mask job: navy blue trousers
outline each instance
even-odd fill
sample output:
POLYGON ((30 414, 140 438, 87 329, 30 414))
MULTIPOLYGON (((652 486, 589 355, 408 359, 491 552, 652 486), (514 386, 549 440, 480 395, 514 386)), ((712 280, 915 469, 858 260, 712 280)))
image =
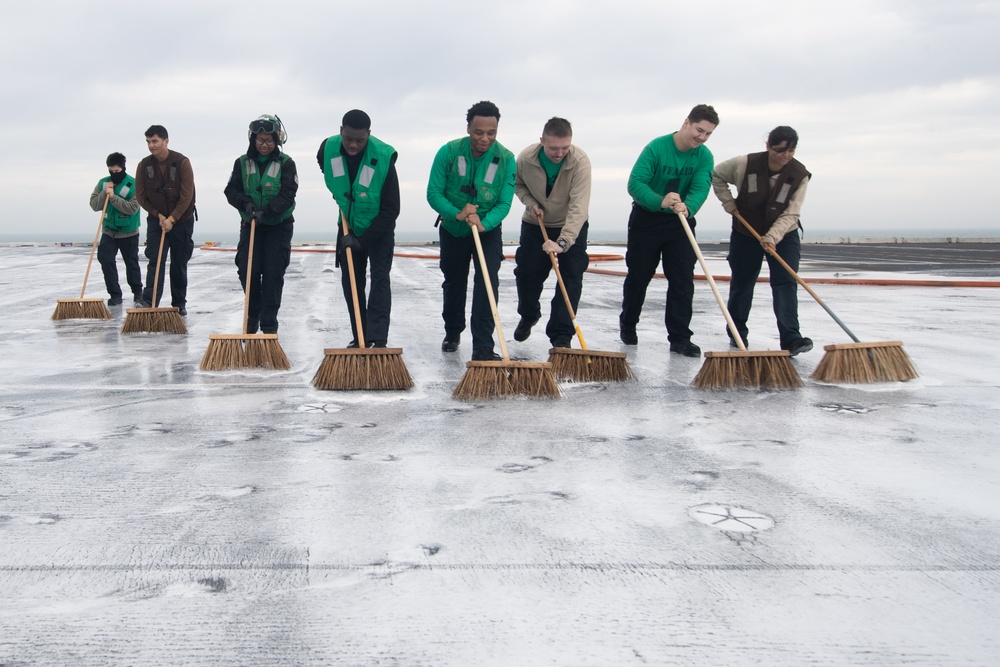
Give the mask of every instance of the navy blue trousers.
MULTIPOLYGON (((769 268, 773 307, 782 348, 786 350, 790 343, 801 337, 797 311, 797 283, 787 270, 770 255, 766 253, 755 238, 733 231, 730 238, 729 252, 727 258, 732 274, 727 307, 742 337, 747 340, 749 332, 747 324, 752 305, 755 285, 761 269, 762 261, 766 257, 769 268)), ((801 253, 801 242, 797 231, 786 235, 776 246, 777 253, 792 269, 798 272, 801 253)))

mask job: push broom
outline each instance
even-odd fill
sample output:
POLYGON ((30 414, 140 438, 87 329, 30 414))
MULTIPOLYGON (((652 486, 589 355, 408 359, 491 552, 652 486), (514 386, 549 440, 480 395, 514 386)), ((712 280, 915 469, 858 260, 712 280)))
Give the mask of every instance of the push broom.
MULTIPOLYGON (((864 383, 906 381, 919 377, 903 347, 902 341, 890 341, 863 343, 800 276, 774 250, 764 249, 776 259, 854 341, 850 343, 828 345, 824 347, 826 353, 811 376, 814 380, 833 383, 864 383)), ((744 225, 757 240, 761 242, 761 235, 735 210, 732 214, 744 225)))
MULTIPOLYGON (((587 346, 578 322, 566 287, 563 280, 555 253, 548 253, 567 309, 581 346, 580 350, 569 348, 551 348, 549 354, 549 361, 552 365, 553 372, 558 379, 583 382, 594 381, 621 381, 634 380, 636 376, 627 361, 625 353, 590 350, 587 346)), ((549 240, 542 213, 537 216, 544 243, 549 240)))
POLYGON ((739 349, 733 351, 705 353, 706 360, 691 384, 697 388, 714 389, 747 388, 798 388, 804 385, 791 362, 790 354, 787 350, 769 351, 747 350, 704 259, 690 226, 683 214, 677 214, 727 323, 729 329, 739 349))
POLYGON ((180 315, 178 307, 157 308, 158 285, 163 252, 165 242, 166 230, 161 228, 161 237, 158 252, 152 297, 152 308, 134 308, 126 310, 126 316, 121 329, 121 333, 167 333, 186 334, 187 330, 184 320, 180 315))
POLYGON ((105 304, 103 298, 84 298, 86 288, 94 254, 98 245, 110 196, 105 195, 105 202, 102 210, 96 235, 91 250, 79 299, 58 299, 56 307, 51 319, 55 320, 74 319, 112 319, 111 314, 105 304))
POLYGON ((473 225, 472 231, 482 275, 502 354, 502 361, 470 361, 466 363, 466 372, 453 392, 453 398, 467 400, 502 398, 519 395, 542 398, 559 398, 559 389, 553 371, 552 364, 548 362, 526 362, 510 360, 478 229, 473 225))
MULTIPOLYGON (((352 249, 347 247, 346 252, 357 336, 358 348, 332 348, 324 350, 324 358, 312 381, 313 386, 321 390, 399 390, 412 388, 413 382, 403 361, 401 348, 366 348, 355 274, 352 249)), ((346 218, 341 211, 342 230, 345 236, 350 232, 346 218)))
POLYGON ((200 369, 213 371, 256 368, 276 370, 288 370, 291 365, 280 344, 277 334, 257 333, 251 335, 247 332, 254 249, 256 218, 251 216, 242 325, 242 334, 210 334, 209 342, 200 364, 200 369))

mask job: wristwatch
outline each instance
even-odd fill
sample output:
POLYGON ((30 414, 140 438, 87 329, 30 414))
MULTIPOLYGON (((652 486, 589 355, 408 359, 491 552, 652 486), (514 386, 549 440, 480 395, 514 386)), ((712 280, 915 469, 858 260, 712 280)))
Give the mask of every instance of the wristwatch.
POLYGON ((562 238, 557 239, 557 245, 563 250, 567 249, 568 244, 566 240, 562 238))

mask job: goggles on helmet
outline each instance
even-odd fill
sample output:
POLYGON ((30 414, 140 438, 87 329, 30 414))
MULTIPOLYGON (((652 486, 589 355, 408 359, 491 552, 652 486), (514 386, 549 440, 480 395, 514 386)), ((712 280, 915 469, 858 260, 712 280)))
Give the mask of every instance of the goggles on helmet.
POLYGON ((276 134, 280 132, 280 127, 276 122, 269 119, 261 118, 252 122, 249 127, 250 131, 254 133, 263 132, 270 134, 276 134))

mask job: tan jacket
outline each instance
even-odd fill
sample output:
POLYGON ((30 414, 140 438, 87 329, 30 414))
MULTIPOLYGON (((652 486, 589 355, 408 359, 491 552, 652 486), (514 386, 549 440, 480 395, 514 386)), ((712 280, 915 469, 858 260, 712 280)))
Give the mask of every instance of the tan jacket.
POLYGON ((537 220, 530 210, 536 205, 543 210, 546 229, 558 230, 558 236, 550 233, 550 240, 564 239, 568 247, 572 245, 584 223, 588 220, 591 191, 591 164, 586 152, 572 144, 550 194, 546 197, 546 176, 537 156, 542 148, 539 142, 524 149, 516 159, 515 194, 526 207, 521 221, 537 225, 537 220))

